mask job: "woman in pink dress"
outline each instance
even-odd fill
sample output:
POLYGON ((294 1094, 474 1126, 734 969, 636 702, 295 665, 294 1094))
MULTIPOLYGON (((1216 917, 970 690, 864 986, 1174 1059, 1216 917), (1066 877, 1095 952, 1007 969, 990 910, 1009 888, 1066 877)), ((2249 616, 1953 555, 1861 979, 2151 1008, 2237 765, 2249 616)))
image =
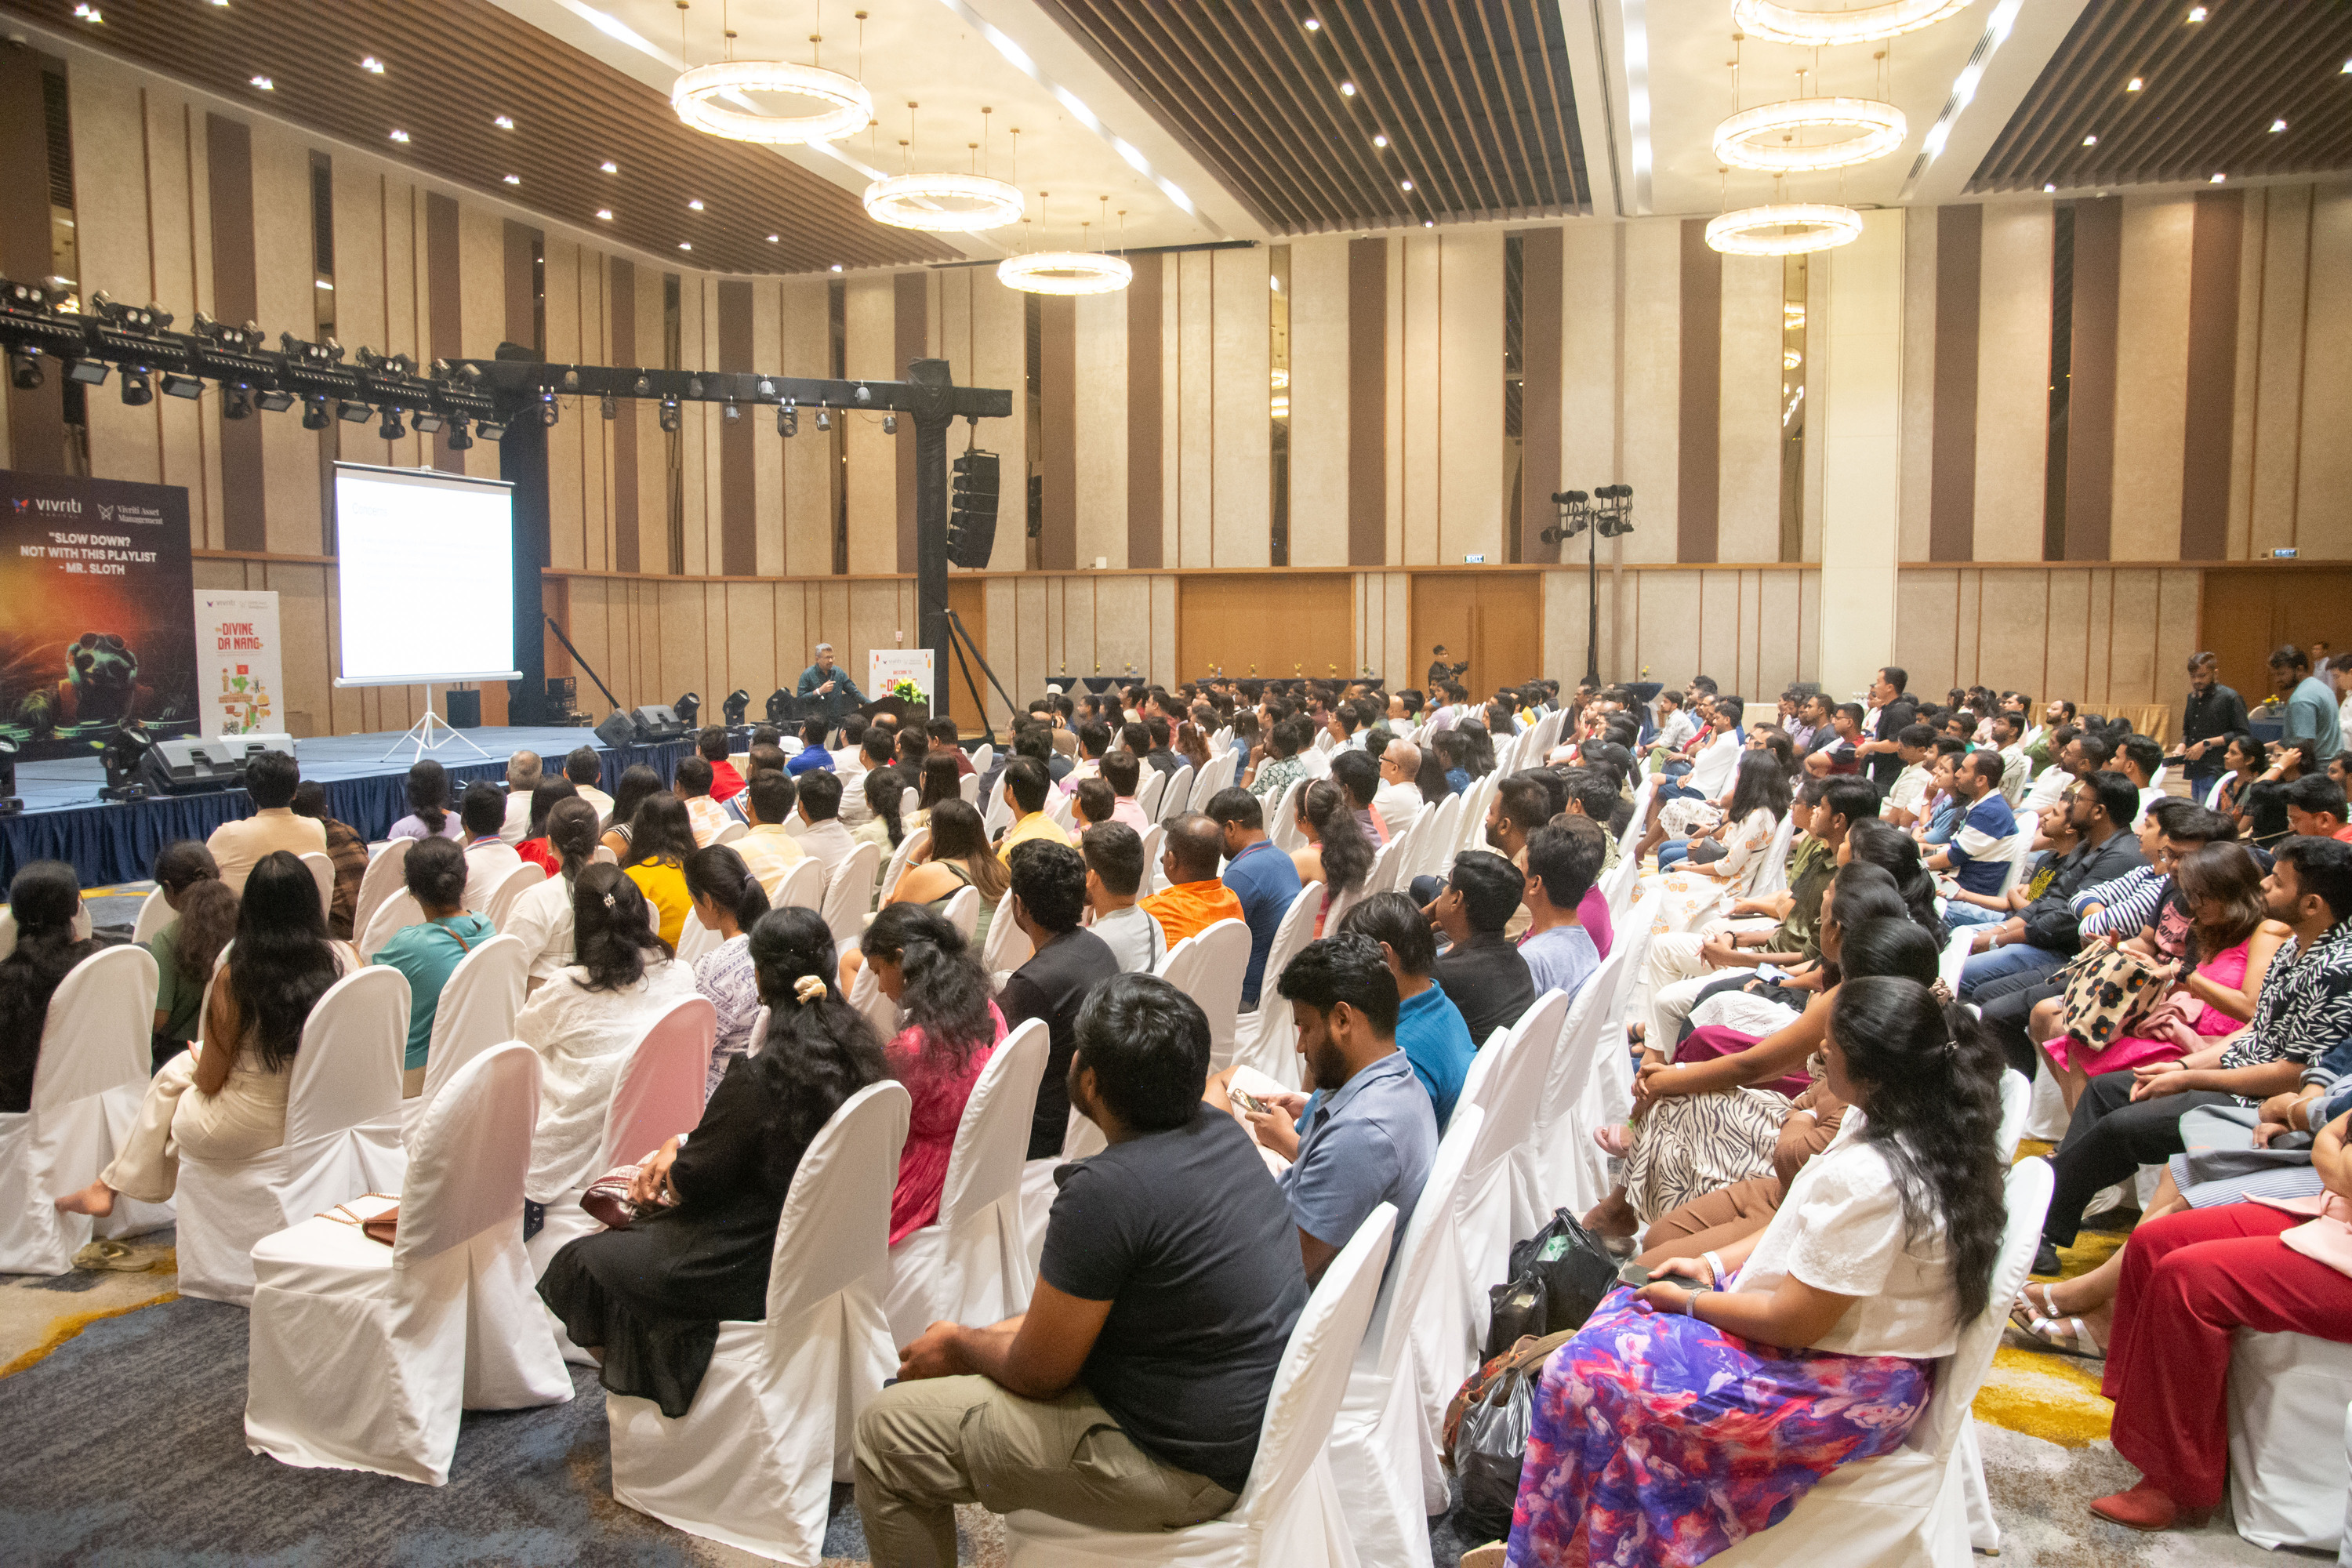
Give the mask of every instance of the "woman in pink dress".
POLYGON ((899 1005, 901 1028, 886 1047, 886 1063, 913 1098, 910 1120, 893 1198, 889 1240, 892 1244, 937 1220, 952 1148, 967 1101, 982 1068, 1006 1033, 1005 1022, 991 996, 991 985, 970 945, 948 919, 918 904, 889 904, 881 910, 861 938, 860 949, 882 993, 899 1005))
POLYGON ((2224 841, 2204 846, 2174 865, 2172 886, 2151 923, 2119 945, 2155 963, 2170 983, 2158 1002, 2132 1025, 2133 1032, 2095 1049, 2063 1030, 2063 995, 2036 1005, 2029 1028, 2053 1068, 2070 1113, 2091 1077, 2153 1061, 2179 1058, 2240 1029, 2251 1019, 2269 963, 2291 934, 2284 925, 2264 919, 2263 872, 2244 846, 2224 841))

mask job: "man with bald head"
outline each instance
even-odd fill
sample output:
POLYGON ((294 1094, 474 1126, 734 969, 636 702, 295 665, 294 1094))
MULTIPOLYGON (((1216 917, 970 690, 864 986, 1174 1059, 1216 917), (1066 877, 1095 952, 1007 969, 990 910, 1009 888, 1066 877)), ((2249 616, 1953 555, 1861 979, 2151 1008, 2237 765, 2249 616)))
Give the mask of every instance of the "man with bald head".
POLYGON ((1222 920, 1246 921, 1241 899, 1218 879, 1224 846, 1223 826, 1203 813, 1188 812, 1167 823, 1161 867, 1171 887, 1139 900, 1139 907, 1160 922, 1170 947, 1222 920))
POLYGON ((1402 739, 1391 741, 1381 754, 1380 765, 1381 784, 1370 805, 1392 837, 1404 833, 1425 805, 1416 781, 1422 761, 1418 746, 1402 739))
POLYGON ((499 839, 509 847, 520 843, 527 834, 530 819, 532 795, 542 781, 542 761, 537 753, 530 751, 519 751, 511 754, 507 773, 509 787, 503 824, 499 834, 499 839))

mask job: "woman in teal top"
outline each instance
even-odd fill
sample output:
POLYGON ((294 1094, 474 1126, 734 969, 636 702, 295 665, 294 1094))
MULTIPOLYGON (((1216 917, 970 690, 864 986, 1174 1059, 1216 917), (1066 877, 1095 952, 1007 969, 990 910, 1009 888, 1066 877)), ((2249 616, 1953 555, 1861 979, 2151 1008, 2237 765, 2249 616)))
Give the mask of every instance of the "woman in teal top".
POLYGON ((167 844, 154 861, 153 877, 175 919, 152 938, 147 945, 158 966, 159 984, 152 1023, 152 1066, 157 1068, 184 1049, 200 1033, 200 1008, 218 957, 234 934, 238 917, 239 898, 220 880, 215 858, 203 842, 190 839, 167 844))
POLYGON ((403 1097, 413 1098, 421 1092, 438 998, 450 974, 468 952, 497 933, 490 921, 462 907, 467 868, 464 853, 454 841, 443 837, 420 840, 408 854, 403 866, 404 885, 425 912, 425 921, 400 929, 373 956, 372 963, 395 967, 408 981, 411 995, 410 1024, 404 1066, 403 1097))

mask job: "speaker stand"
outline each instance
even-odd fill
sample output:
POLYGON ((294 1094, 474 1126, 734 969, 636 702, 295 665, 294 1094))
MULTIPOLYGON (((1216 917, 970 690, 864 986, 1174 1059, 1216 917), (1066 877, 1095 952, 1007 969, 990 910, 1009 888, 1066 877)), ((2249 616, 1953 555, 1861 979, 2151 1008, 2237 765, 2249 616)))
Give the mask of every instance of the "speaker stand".
POLYGON ((412 764, 425 754, 454 742, 467 745, 485 760, 495 760, 467 736, 446 722, 433 707, 433 686, 429 682, 425 686, 426 699, 425 713, 380 760, 390 760, 404 747, 412 747, 411 759, 412 764))

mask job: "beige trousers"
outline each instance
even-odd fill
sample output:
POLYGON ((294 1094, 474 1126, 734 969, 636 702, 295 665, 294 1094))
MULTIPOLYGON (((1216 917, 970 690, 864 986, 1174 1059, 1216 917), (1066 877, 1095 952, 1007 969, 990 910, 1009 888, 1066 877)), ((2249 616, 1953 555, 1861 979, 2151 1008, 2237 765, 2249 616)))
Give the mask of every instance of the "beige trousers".
POLYGON ((291 1069, 272 1076, 247 1059, 236 1064, 219 1095, 192 1092, 198 1053, 194 1049, 174 1056, 151 1079, 131 1131, 100 1179, 118 1194, 143 1203, 163 1203, 174 1196, 181 1153, 225 1163, 247 1160, 281 1146, 285 1136, 287 1080, 291 1069))
POLYGON ((1097 1529, 1142 1533, 1181 1528, 1220 1516, 1231 1509, 1237 1495, 1203 1477, 1162 1463, 1136 1446, 1082 1386, 1046 1402, 1018 1397, 985 1377, 971 1375, 898 1384, 883 1390, 859 1418, 856 1442, 856 1497, 876 1568, 953 1568, 957 1559, 953 1505, 977 1502, 999 1514, 1031 1509, 1097 1529))
POLYGON ((194 1051, 181 1051, 156 1072, 143 1096, 138 1119, 100 1180, 117 1194, 142 1203, 168 1202, 175 1193, 179 1152, 170 1135, 181 1098, 192 1088, 196 1058, 194 1051))

